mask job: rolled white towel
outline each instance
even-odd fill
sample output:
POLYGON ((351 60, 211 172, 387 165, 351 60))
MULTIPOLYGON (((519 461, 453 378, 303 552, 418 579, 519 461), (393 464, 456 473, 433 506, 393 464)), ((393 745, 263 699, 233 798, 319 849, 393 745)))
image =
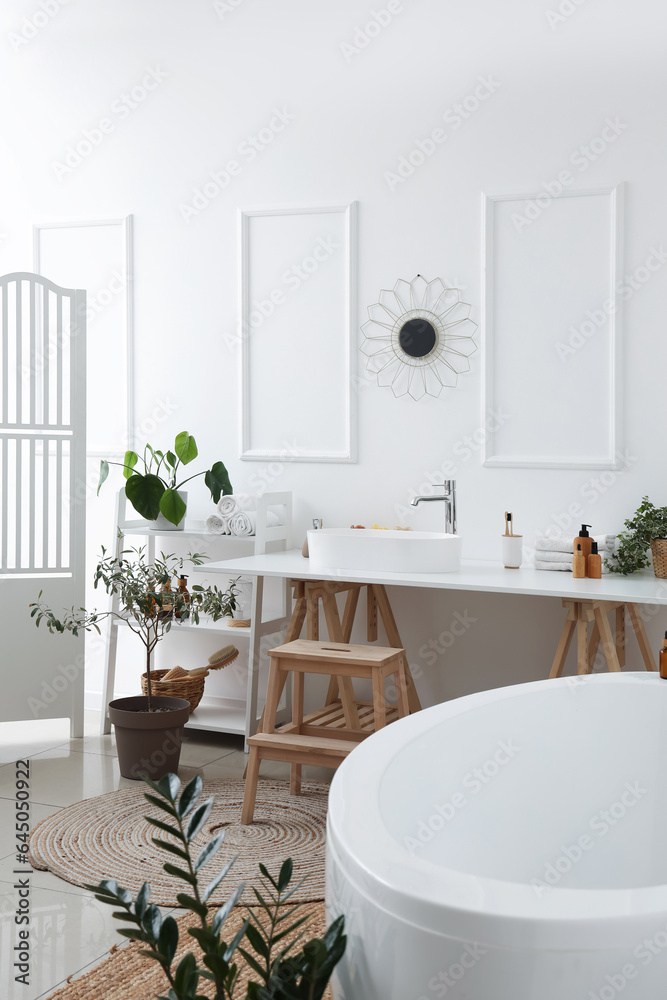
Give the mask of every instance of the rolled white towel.
MULTIPOLYGON (((542 570, 572 572, 573 566, 572 559, 560 560, 562 561, 547 560, 540 558, 546 553, 536 553, 535 562, 535 570, 542 570)), ((603 559, 601 571, 604 576, 610 572, 603 559)))
POLYGON ((217 514, 211 514, 206 518, 205 525, 206 531, 210 533, 223 535, 229 533, 229 529, 228 524, 225 518, 221 517, 217 514))
POLYGON ((547 551, 535 550, 535 559, 546 563, 558 563, 569 562, 571 569, 572 567, 572 554, 567 552, 553 551, 547 551))
MULTIPOLYGON (((575 541, 575 536, 561 536, 553 538, 548 536, 537 536, 535 543, 535 548, 537 552, 551 552, 572 554, 574 549, 575 541)), ((592 537, 598 544, 599 554, 612 553, 614 550, 616 538, 615 534, 602 534, 592 537)))
POLYGON ((235 514, 242 511, 252 511, 256 510, 257 498, 248 494, 231 494, 221 496, 217 506, 218 512, 220 516, 229 518, 235 514))
MULTIPOLYGON (((256 534, 257 511, 240 511, 232 516, 229 522, 231 534, 235 536, 247 536, 256 534)), ((272 527, 280 524, 280 520, 278 516, 275 512, 268 510, 266 514, 267 522, 267 526, 272 527)))

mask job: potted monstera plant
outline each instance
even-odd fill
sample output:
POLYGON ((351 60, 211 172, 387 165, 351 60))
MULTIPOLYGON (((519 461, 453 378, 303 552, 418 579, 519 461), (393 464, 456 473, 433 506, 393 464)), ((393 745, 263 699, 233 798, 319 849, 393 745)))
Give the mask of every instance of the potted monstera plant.
POLYGON ((51 633, 100 631, 100 623, 111 616, 122 620, 143 644, 147 694, 115 699, 109 705, 109 714, 115 729, 121 775, 136 779, 144 772, 154 779, 178 769, 183 728, 189 717, 190 703, 182 698, 158 696, 153 693, 151 658, 158 643, 172 628, 188 620, 198 625, 202 613, 217 621, 229 613, 228 599, 218 587, 193 586, 190 593, 171 588, 172 579, 181 574, 185 563, 198 567, 207 559, 202 553, 191 553, 185 558, 162 554, 152 562, 148 560, 145 547, 127 549, 112 558, 102 546, 102 556, 95 570, 94 586, 103 585, 107 594, 118 596, 118 610, 102 612, 74 608, 56 613, 44 602, 41 590, 37 601, 31 604, 31 615, 38 627, 43 621, 51 633))
POLYGON ((213 464, 210 469, 198 472, 181 479, 181 467, 189 465, 199 454, 194 436, 184 430, 176 435, 173 450, 161 451, 146 443, 141 456, 131 449, 126 452, 122 463, 105 460, 101 461, 97 494, 109 475, 111 464, 122 468, 126 480, 125 491, 127 498, 138 513, 164 530, 182 529, 187 506, 187 493, 181 489, 186 483, 199 476, 203 476, 214 503, 218 502, 221 495, 231 494, 233 490, 225 465, 220 461, 213 464))

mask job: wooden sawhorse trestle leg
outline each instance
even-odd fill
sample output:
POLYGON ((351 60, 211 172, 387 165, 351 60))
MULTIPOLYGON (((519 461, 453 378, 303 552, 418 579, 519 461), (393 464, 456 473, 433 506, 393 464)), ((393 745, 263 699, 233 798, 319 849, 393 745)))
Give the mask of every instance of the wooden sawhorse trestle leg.
MULTIPOLYGON (((600 642, 610 671, 617 672, 625 666, 626 656, 625 631, 625 603, 586 599, 578 600, 567 598, 561 602, 568 612, 550 673, 550 678, 560 678, 575 631, 577 635, 577 671, 579 675, 591 673, 600 642), (615 611, 615 630, 612 634, 608 618, 610 611, 615 611), (593 626, 589 636, 589 625, 593 626)), ((655 671, 657 667, 646 633, 643 621, 635 604, 627 604, 628 611, 646 670, 655 671)))

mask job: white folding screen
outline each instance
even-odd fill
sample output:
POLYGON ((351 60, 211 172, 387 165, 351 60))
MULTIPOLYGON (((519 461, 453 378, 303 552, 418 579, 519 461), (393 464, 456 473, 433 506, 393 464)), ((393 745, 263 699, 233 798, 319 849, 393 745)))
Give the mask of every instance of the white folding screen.
POLYGON ((75 505, 67 501, 76 494, 76 459, 81 450, 82 434, 75 439, 75 428, 86 379, 79 367, 85 357, 85 293, 63 289, 34 275, 9 275, 0 280, 0 307, 2 319, 2 345, 0 391, 0 565, 4 574, 72 573, 74 540, 76 536, 75 505))
POLYGON ((72 734, 81 736, 83 695, 83 637, 51 637, 44 628, 37 631, 27 609, 42 588, 50 605, 56 609, 83 605, 83 574, 85 539, 86 292, 63 288, 38 275, 21 272, 0 277, 0 603, 5 621, 2 648, 4 690, 0 710, 0 721, 45 717, 70 717, 72 734))

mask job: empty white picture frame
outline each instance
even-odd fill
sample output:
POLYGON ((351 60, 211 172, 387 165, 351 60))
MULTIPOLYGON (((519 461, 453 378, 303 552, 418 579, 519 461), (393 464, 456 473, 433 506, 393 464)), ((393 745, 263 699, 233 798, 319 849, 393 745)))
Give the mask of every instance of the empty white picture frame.
POLYGON ((356 356, 354 345, 356 210, 355 202, 345 205, 296 207, 239 210, 241 382, 241 458, 245 460, 272 460, 306 462, 356 462, 356 438, 352 374, 356 356))
POLYGON ((542 192, 509 196, 483 195, 483 425, 486 431, 481 460, 486 467, 589 469, 613 469, 618 467, 623 422, 621 368, 621 300, 618 283, 622 275, 622 185, 596 190, 563 192, 558 196, 542 192))
POLYGON ((96 404, 88 407, 87 430, 87 455, 105 457, 122 452, 132 444, 134 429, 133 297, 133 218, 129 215, 119 219, 51 222, 33 225, 33 249, 34 271, 65 287, 83 288, 87 293, 87 396, 96 404), (109 400, 107 405, 99 406, 100 399, 109 400))

